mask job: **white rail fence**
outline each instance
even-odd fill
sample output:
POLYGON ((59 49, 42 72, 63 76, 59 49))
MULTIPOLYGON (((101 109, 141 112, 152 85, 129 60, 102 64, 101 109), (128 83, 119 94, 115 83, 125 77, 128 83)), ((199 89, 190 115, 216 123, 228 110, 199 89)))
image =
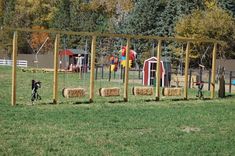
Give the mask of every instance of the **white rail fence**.
MULTIPOLYGON (((11 66, 12 64, 12 60, 0 59, 0 65, 5 66, 11 66)), ((28 61, 26 60, 17 60, 17 66, 20 67, 28 67, 28 61)))

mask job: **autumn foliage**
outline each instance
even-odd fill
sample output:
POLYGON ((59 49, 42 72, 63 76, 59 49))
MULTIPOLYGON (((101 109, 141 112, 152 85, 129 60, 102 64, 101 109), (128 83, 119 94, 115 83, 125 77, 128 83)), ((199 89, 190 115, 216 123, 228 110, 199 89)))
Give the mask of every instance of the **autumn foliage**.
MULTIPOLYGON (((46 40, 47 40, 47 41, 40 52, 43 53, 44 53, 50 49, 51 47, 51 43, 50 41, 49 34, 44 32, 35 32, 31 34, 31 39, 30 43, 32 48, 34 51, 38 51, 39 49, 46 40), (49 39, 47 39, 48 37, 49 39)), ((32 29, 37 30, 42 30, 46 28, 42 26, 41 26, 33 26, 32 29)))

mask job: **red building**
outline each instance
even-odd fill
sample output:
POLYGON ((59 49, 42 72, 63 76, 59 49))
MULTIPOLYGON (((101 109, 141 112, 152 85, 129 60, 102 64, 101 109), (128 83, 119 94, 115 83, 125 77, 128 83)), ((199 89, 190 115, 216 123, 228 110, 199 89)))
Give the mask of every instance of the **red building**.
MULTIPOLYGON (((154 85, 156 81, 156 71, 157 59, 156 57, 152 57, 144 61, 143 74, 143 85, 147 86, 152 85, 154 85)), ((160 73, 161 83, 163 87, 165 83, 164 84, 165 76, 165 70, 164 66, 163 61, 159 61, 161 62, 160 69, 160 73)))

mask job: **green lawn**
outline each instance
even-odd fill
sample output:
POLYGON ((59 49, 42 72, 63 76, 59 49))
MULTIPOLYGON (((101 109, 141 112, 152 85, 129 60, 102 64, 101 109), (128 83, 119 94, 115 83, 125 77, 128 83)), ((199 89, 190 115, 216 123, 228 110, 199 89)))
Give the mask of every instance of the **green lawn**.
MULTIPOLYGON (((10 105, 11 91, 11 73, 10 68, 0 67, 0 141, 0 155, 107 155, 235 155, 235 97, 229 97, 225 99, 205 100, 195 100, 195 91, 190 91, 190 100, 186 101, 181 100, 177 101, 173 101, 167 98, 163 98, 160 102, 151 101, 145 102, 149 99, 154 99, 154 97, 135 97, 130 95, 128 103, 120 102, 111 103, 110 101, 120 101, 123 97, 107 98, 102 98, 96 95, 94 104, 80 104, 87 101, 88 97, 80 99, 65 99, 59 94, 59 105, 53 105, 49 104, 52 100, 52 91, 53 73, 47 73, 39 72, 35 74, 28 72, 17 71, 17 106, 13 107, 10 105), (41 80, 44 86, 40 90, 43 99, 32 106, 30 100, 31 88, 30 83, 33 78, 41 80)), ((59 91, 64 87, 73 86, 82 86, 89 90, 89 86, 82 83, 87 83, 89 79, 87 75, 84 81, 79 79, 77 74, 61 74, 59 76, 59 91)), ((99 87, 108 86, 122 86, 122 84, 113 82, 109 84, 105 81, 96 80, 96 91, 99 87)))

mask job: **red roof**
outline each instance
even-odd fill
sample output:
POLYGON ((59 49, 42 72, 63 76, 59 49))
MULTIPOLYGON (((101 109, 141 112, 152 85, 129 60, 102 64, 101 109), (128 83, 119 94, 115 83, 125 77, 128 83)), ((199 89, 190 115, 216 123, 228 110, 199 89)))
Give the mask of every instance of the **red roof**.
POLYGON ((71 50, 65 49, 67 50, 60 51, 59 54, 61 56, 65 55, 70 56, 74 55, 74 54, 71 50))

